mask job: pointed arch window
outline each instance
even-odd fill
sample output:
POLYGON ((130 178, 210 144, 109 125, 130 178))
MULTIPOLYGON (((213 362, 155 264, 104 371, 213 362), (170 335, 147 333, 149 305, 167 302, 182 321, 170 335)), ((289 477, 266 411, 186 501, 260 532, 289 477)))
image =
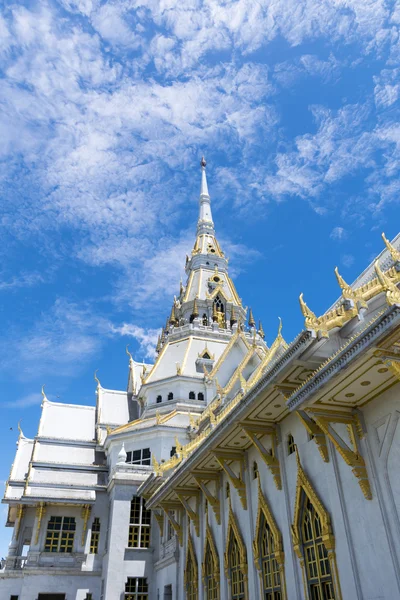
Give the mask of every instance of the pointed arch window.
POLYGON ((194 400, 196 399, 196 396, 194 391, 190 391, 189 394, 189 399, 194 400))
POLYGON ((204 549, 204 560, 202 566, 202 575, 204 587, 204 596, 205 600, 220 600, 219 588, 220 570, 218 554, 214 542, 210 528, 207 522, 206 533, 206 539, 204 549))
POLYGON ((186 600, 198 600, 198 569, 197 562, 192 541, 190 536, 188 536, 188 541, 186 558, 186 562, 184 574, 184 582, 186 593, 186 600))
POLYGON ((230 509, 225 558, 225 570, 230 592, 229 600, 248 600, 247 575, 247 560, 246 549, 242 539, 231 506, 230 509))
POLYGON ((255 564, 259 572, 260 578, 261 596, 263 600, 286 600, 285 580, 284 569, 284 556, 282 542, 282 537, 265 498, 262 492, 260 480, 258 480, 258 510, 256 526, 255 538, 253 543, 255 564))
POLYGON ((294 522, 292 532, 294 549, 300 561, 303 572, 306 596, 310 600, 341 600, 340 584, 337 574, 337 569, 335 549, 335 540, 332 530, 330 516, 321 503, 312 485, 303 469, 296 449, 298 472, 296 491, 294 522))
POLYGON ((168 395, 168 400, 173 400, 173 396, 174 397, 172 392, 171 391, 168 395))
POLYGON ((199 392, 198 395, 198 397, 197 397, 199 401, 204 401, 204 394, 201 392, 199 392))

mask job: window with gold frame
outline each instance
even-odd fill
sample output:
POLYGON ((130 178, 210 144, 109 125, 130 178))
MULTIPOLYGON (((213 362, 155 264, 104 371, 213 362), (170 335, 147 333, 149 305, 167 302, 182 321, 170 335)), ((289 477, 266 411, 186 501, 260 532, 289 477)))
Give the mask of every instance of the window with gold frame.
POLYGON ((75 517, 51 516, 48 523, 44 551, 47 552, 72 553, 76 526, 75 517))
POLYGON ((231 600, 245 600, 245 587, 244 574, 242 569, 239 546, 238 541, 233 531, 232 530, 229 542, 228 551, 228 565, 230 577, 230 596, 231 600))
POLYGON ((297 475, 294 520, 292 528, 293 547, 299 559, 302 570, 304 589, 304 595, 307 600, 342 600, 341 591, 336 559, 335 546, 335 537, 332 530, 332 526, 329 513, 325 509, 301 464, 298 450, 295 446, 298 473, 297 475))
POLYGON ((262 521, 259 534, 261 539, 259 541, 260 551, 261 580, 262 584, 262 596, 263 600, 282 600, 280 569, 275 556, 275 546, 274 537, 264 515, 262 515, 262 521))
POLYGON ((125 586, 125 591, 124 600, 149 600, 148 589, 148 583, 146 578, 136 577, 128 577, 125 586))
POLYGON ((301 529, 303 552, 307 582, 311 600, 335 600, 334 590, 330 566, 327 549, 322 539, 322 531, 320 518, 309 498, 303 493, 303 502, 301 522, 301 529))
POLYGON ((99 541, 100 531, 100 519, 97 517, 95 517, 92 526, 91 530, 90 549, 90 554, 97 554, 98 552, 99 541))
POLYGON ((219 600, 219 582, 218 580, 219 570, 216 569, 215 560, 211 546, 210 542, 207 538, 206 543, 204 557, 203 574, 204 586, 205 600, 219 600))
POLYGON ((197 562, 192 541, 190 536, 188 536, 188 541, 186 557, 186 562, 184 574, 184 582, 186 594, 186 600, 198 600, 198 569, 197 562))
POLYGON ((148 548, 150 545, 151 519, 151 511, 146 509, 144 499, 138 496, 134 496, 131 501, 128 547, 139 548, 148 548))

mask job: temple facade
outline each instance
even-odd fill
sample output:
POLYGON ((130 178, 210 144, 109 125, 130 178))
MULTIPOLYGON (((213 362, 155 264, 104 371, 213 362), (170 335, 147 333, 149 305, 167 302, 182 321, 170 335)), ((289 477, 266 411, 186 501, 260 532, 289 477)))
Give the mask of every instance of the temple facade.
POLYGON ((159 337, 154 364, 137 363, 128 351, 128 382, 126 391, 104 389, 96 375, 96 406, 49 402, 45 390, 37 436, 28 440, 21 431, 3 502, 8 505, 7 526, 14 529, 5 563, 0 571, 0 600, 393 600, 400 597, 400 234, 391 242, 383 235, 383 251, 351 286, 335 271, 341 294, 326 313, 317 317, 300 295, 300 307, 305 320, 304 328, 289 345, 283 338, 281 323, 273 344, 265 343, 263 327, 243 303, 229 274, 228 261, 216 238, 203 158, 196 241, 190 256, 186 257, 186 285, 181 284, 159 337))

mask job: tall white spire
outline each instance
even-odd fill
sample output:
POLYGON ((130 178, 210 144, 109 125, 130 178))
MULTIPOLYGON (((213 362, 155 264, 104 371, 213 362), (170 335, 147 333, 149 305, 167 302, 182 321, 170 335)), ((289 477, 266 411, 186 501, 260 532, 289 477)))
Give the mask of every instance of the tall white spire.
POLYGON ((197 230, 198 235, 202 233, 214 233, 214 227, 211 210, 211 203, 208 188, 206 174, 206 161, 203 156, 200 163, 202 172, 201 175, 201 185, 199 203, 200 206, 199 211, 199 215, 198 226, 197 230))

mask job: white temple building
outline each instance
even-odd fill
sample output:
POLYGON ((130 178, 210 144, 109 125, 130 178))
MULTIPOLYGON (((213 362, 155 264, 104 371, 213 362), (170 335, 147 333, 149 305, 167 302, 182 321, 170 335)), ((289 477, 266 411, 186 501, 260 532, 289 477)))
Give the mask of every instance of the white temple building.
POLYGON ((0 573, 0 600, 400 600, 400 233, 391 243, 384 237, 383 251, 351 286, 335 271, 342 295, 324 315, 317 317, 299 296, 306 325, 291 344, 285 342, 280 328, 272 346, 265 344, 263 328, 243 304, 228 273, 228 262, 216 238, 203 158, 201 165, 200 209, 195 243, 190 257, 186 258, 187 285, 181 285, 160 338, 154 365, 138 363, 129 355, 127 391, 105 390, 97 379, 96 407, 48 401, 44 390, 38 433, 33 440, 20 434, 3 501, 8 505, 7 526, 14 530, 5 564, 0 573))

